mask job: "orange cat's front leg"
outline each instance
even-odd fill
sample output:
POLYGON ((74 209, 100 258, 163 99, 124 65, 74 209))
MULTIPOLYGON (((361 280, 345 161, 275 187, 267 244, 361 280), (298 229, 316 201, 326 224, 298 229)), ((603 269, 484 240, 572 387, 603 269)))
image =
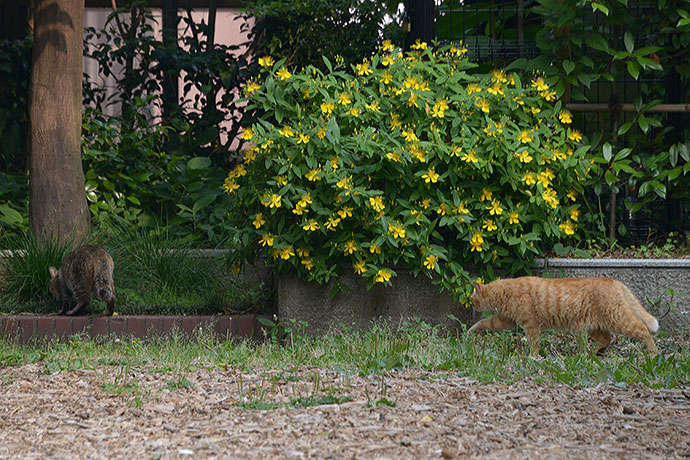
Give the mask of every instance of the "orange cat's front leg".
POLYGON ((468 331, 468 333, 478 333, 483 331, 492 330, 501 330, 514 328, 516 325, 516 323, 510 319, 503 317, 499 315, 495 315, 495 316, 488 318, 483 319, 474 324, 468 331))

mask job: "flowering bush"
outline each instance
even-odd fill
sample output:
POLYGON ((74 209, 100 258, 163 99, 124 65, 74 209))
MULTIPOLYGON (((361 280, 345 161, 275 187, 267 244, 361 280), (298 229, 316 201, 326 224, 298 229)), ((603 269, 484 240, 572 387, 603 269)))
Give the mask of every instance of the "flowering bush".
POLYGON ((468 75, 465 70, 475 66, 467 61, 465 49, 449 47, 434 50, 419 42, 407 56, 385 42, 377 55, 353 67, 351 73, 324 58, 328 72, 309 67, 296 73, 268 57, 259 60, 264 70, 259 81, 250 82, 245 89, 250 107, 264 110, 264 116, 242 134, 252 145, 241 162, 229 172, 224 187, 235 203, 228 213, 240 248, 233 254, 236 263, 265 255, 277 271, 297 273, 308 280, 324 283, 348 269, 367 279, 369 288, 374 282, 389 284, 397 266, 427 274, 459 296, 470 279, 463 267, 473 265, 491 271, 492 265, 516 272, 528 266, 534 256, 563 238, 575 237, 580 210, 578 200, 588 164, 582 157, 589 147, 575 148, 582 135, 568 127, 572 117, 555 100, 555 94, 539 76, 524 84, 516 74, 508 75, 499 70, 483 76, 468 75))

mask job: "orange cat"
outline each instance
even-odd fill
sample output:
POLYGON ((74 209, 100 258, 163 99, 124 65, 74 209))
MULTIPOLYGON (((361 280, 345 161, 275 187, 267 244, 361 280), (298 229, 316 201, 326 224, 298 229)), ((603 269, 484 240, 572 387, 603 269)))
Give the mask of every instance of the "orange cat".
POLYGON ((657 349, 650 334, 658 329, 658 321, 647 312, 627 287, 621 282, 605 278, 583 278, 549 279, 534 277, 521 277, 512 279, 500 279, 485 285, 474 282, 475 290, 471 298, 473 309, 480 311, 496 311, 498 315, 483 319, 472 326, 468 332, 509 329, 521 324, 529 340, 533 356, 538 354, 540 332, 543 327, 576 331, 586 330, 598 343, 597 354, 607 347, 611 340, 611 333, 616 333, 644 340, 650 355, 656 355, 657 349))

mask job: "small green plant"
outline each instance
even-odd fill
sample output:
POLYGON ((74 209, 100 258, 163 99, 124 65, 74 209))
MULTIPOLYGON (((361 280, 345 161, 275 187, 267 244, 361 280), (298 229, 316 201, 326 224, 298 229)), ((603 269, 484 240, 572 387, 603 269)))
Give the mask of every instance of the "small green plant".
POLYGON ((48 270, 50 266, 59 267, 63 259, 72 249, 73 242, 69 240, 62 242, 54 238, 47 238, 42 241, 37 240, 32 234, 28 233, 20 236, 12 236, 4 240, 3 245, 8 249, 0 259, 0 300, 12 300, 18 302, 25 302, 46 301, 52 299, 49 289, 50 276, 48 270))

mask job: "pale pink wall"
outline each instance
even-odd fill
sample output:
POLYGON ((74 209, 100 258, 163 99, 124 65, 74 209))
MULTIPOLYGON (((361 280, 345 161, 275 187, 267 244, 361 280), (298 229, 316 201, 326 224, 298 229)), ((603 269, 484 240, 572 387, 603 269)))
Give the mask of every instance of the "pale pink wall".
MULTIPOLYGON (((241 45, 248 41, 246 34, 240 30, 243 20, 239 18, 240 10, 222 9, 217 11, 216 16, 215 43, 229 45, 241 45)), ((84 21, 85 27, 93 27, 98 30, 103 28, 108 16, 112 10, 108 8, 86 8, 84 21)), ((112 76, 107 78, 98 74, 97 63, 92 59, 84 58, 84 72, 88 74, 91 80, 95 81, 107 88, 111 88, 110 95, 115 90, 115 80, 112 76)), ((162 39, 161 25, 162 21, 161 11, 155 8, 152 12, 155 21, 154 30, 157 39, 162 39)), ((192 11, 192 17, 196 23, 208 21, 208 9, 200 9, 192 11)), ((180 102, 191 108, 189 101, 193 101, 194 93, 189 94, 180 94, 180 102)), ((107 115, 116 115, 119 111, 119 104, 105 109, 107 115)), ((178 35, 186 34, 186 24, 180 20, 178 24, 178 35)), ((246 51, 246 46, 242 46, 235 54, 240 55, 246 51)), ((183 91, 182 76, 179 82, 179 90, 183 91)), ((180 10, 180 16, 186 16, 186 11, 180 10)), ((218 94, 219 99, 223 94, 218 94)))

